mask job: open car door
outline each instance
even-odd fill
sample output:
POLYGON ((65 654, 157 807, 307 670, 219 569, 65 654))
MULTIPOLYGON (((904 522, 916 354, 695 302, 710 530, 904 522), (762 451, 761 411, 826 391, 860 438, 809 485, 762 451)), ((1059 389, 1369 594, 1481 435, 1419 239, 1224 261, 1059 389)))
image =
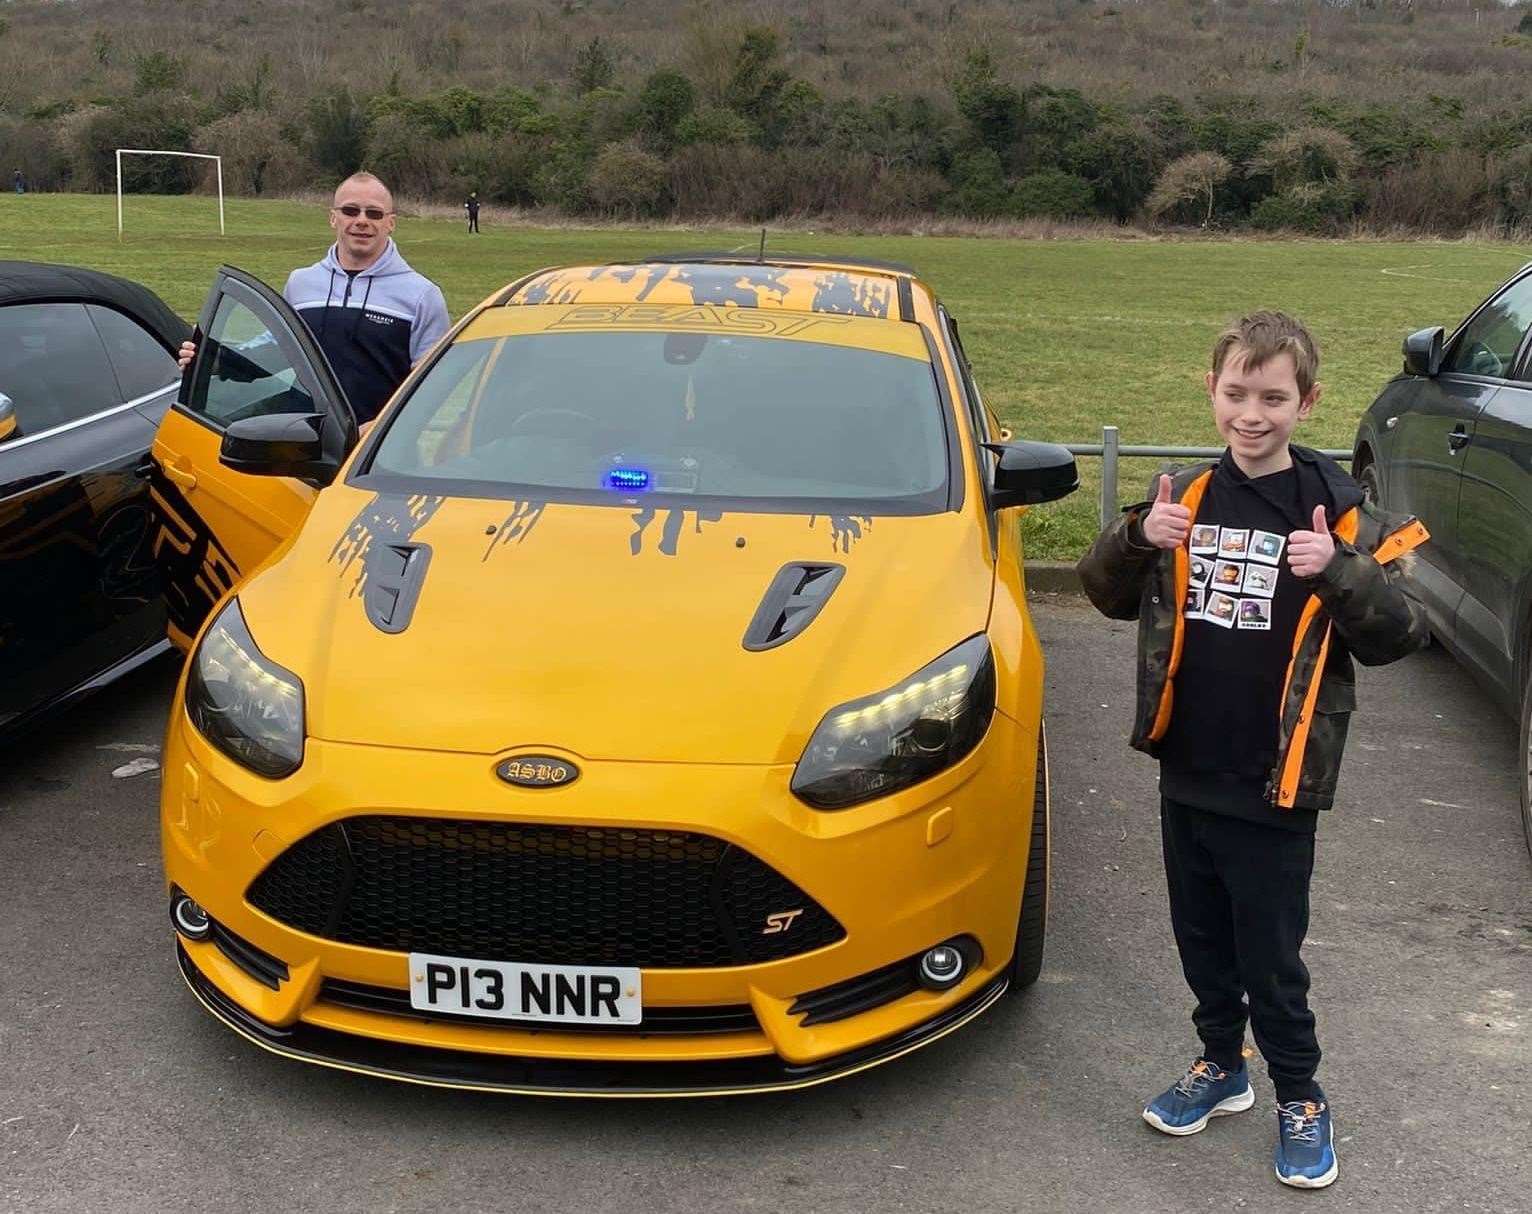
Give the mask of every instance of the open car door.
POLYGON ((151 498, 157 513, 155 553, 164 571, 170 640, 185 650, 216 602, 299 528, 318 492, 357 443, 357 420, 323 353, 302 320, 275 291, 242 270, 223 265, 206 300, 196 329, 197 354, 183 378, 178 399, 162 420, 152 446, 151 498), (295 466, 296 476, 238 471, 222 458, 229 453, 237 465, 241 436, 275 428, 310 436, 325 459, 295 466))

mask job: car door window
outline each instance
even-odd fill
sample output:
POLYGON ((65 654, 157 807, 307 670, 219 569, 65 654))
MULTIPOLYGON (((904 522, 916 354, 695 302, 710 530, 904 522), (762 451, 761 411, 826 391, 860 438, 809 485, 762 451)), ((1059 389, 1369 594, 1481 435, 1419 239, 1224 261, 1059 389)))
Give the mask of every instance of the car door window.
POLYGON ((316 413, 314 400, 302 383, 292 362, 270 329, 248 306, 228 294, 222 297, 204 340, 207 354, 201 359, 201 374, 206 377, 206 391, 193 397, 204 419, 221 428, 243 418, 272 413, 316 413))
POLYGON ((13 437, 32 436, 90 416, 120 403, 117 382, 101 340, 82 303, 21 303, 0 308, 0 391, 14 401, 18 425, 13 437))
POLYGON ((180 372, 176 360, 147 329, 125 314, 103 305, 89 304, 87 310, 99 333, 116 374, 123 400, 136 400, 172 385, 179 379, 180 372))
POLYGON ((1532 323, 1532 275, 1514 283, 1477 313, 1454 337, 1442 371, 1502 378, 1510 375, 1523 339, 1532 323))

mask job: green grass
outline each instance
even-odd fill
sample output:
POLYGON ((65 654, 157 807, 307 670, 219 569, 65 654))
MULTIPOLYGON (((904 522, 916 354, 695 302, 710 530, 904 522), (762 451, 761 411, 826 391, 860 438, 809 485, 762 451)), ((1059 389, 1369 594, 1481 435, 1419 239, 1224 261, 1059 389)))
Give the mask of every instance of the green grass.
MULTIPOLYGON (((1358 417, 1400 363, 1400 340, 1409 330, 1453 323, 1532 254, 1522 246, 1485 242, 1067 241, 829 235, 796 231, 768 237, 768 248, 855 254, 910 263, 933 285, 959 321, 982 392, 1019 438, 1098 442, 1102 424, 1117 424, 1127 444, 1210 445, 1217 442, 1201 382, 1214 335, 1231 316, 1256 307, 1282 307, 1307 319, 1321 345, 1324 398, 1298 439, 1320 447, 1349 447, 1358 417)), ((279 287, 290 269, 316 259, 330 238, 321 207, 234 199, 227 204, 228 237, 218 237, 215 203, 206 198, 127 198, 125 239, 118 243, 112 196, 0 194, 0 256, 66 262, 115 272, 147 283, 187 318, 195 317, 217 264, 230 261, 279 287)), ((648 252, 754 246, 759 230, 526 229, 485 225, 482 237, 468 238, 460 221, 405 217, 396 234, 409 261, 442 286, 454 318, 515 276, 543 265, 634 257, 648 252)), ((1083 489, 1067 501, 1031 510, 1023 525, 1030 557, 1072 558, 1088 544, 1096 529, 1099 460, 1081 459, 1083 489)), ((1152 461, 1124 461, 1123 500, 1136 500, 1153 472, 1152 461)))

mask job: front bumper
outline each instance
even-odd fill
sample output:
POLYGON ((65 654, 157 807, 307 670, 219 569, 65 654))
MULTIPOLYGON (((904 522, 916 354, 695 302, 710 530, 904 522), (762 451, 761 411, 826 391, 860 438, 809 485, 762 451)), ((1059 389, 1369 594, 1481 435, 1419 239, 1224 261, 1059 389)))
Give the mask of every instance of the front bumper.
POLYGON ((257 1045, 287 1057, 394 1079, 491 1091, 583 1095, 678 1095, 761 1091, 813 1085, 890 1060, 953 1031, 988 1008, 1006 989, 1027 860, 1037 731, 998 713, 984 743, 962 764, 898 795, 836 814, 809 810, 787 788, 792 768, 580 761, 581 780, 554 791, 515 789, 493 777, 497 756, 404 751, 310 740, 302 770, 282 782, 256 778, 211 749, 178 709, 166 737, 162 823, 167 884, 195 898, 218 923, 286 968, 282 981, 261 983, 210 941, 177 943, 182 975, 206 1009, 257 1045), (449 1021, 343 1004, 325 996, 337 983, 408 990, 407 953, 345 943, 300 931, 259 911, 246 896, 257 876, 296 842, 331 823, 369 814, 700 832, 735 844, 783 874, 834 915, 846 934, 834 944, 766 963, 692 968, 643 968, 644 1005, 665 1009, 744 1008, 755 1022, 737 1031, 595 1033, 505 1023, 449 1021), (914 990, 883 1005, 828 1023, 810 1023, 792 1006, 800 996, 880 969, 958 935, 975 940, 983 958, 951 991, 914 990))
POLYGON ((300 1022, 285 1028, 268 1025, 245 1010, 201 972, 178 942, 177 953, 182 978, 206 1010, 249 1041, 277 1055, 354 1073, 430 1086, 508 1094, 621 1098, 739 1095, 804 1088, 842 1078, 892 1060, 938 1040, 979 1016, 1004 994, 1008 983, 1002 973, 931 1019, 893 1037, 810 1064, 794 1065, 774 1056, 707 1061, 607 1062, 512 1056, 387 1042, 300 1022))

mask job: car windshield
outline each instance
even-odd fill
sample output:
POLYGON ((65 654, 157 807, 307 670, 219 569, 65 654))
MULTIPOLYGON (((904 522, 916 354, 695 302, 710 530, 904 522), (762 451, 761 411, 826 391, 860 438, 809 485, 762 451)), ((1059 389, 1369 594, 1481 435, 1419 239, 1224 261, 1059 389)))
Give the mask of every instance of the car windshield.
MULTIPOLYGON (((655 493, 788 509, 851 503, 871 513, 927 513, 945 508, 949 441, 932 366, 915 325, 834 317, 841 325, 833 342, 722 331, 648 331, 527 332, 475 338, 471 329, 435 363, 388 425, 365 473, 433 492, 596 501, 655 493), (886 330, 881 349, 848 343, 847 327, 871 324, 886 330)), ((554 309, 506 309, 531 314, 554 309)))

